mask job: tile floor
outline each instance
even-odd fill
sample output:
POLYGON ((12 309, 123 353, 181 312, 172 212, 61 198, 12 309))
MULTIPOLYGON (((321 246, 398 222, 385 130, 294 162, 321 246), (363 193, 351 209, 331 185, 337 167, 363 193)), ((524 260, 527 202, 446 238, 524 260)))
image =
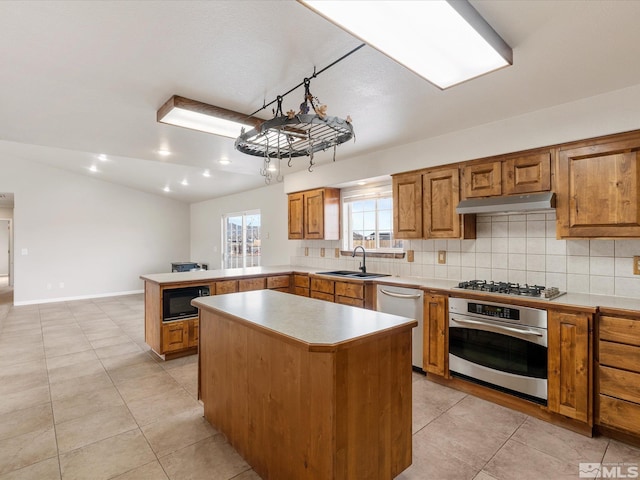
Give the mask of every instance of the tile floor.
MULTIPOLYGON (((0 304, 0 480, 101 479, 159 480, 163 479, 260 480, 250 467, 202 416, 202 407, 196 399, 197 357, 192 356, 167 362, 156 361, 144 343, 142 295, 17 307, 0 304)), ((577 479, 579 462, 640 462, 640 450, 606 438, 590 439, 474 397, 427 381, 422 375, 414 375, 414 464, 397 479, 446 480, 577 479)))

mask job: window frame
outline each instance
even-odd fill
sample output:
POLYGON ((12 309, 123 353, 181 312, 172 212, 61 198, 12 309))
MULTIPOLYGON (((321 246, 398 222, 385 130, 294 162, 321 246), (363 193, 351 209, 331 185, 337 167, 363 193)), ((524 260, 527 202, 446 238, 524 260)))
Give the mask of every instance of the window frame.
MULTIPOLYGON (((221 219, 221 246, 221 264, 223 269, 232 268, 246 268, 250 267, 261 266, 262 260, 261 230, 262 226, 262 217, 260 209, 255 209, 236 212, 231 212, 222 214, 221 219), (234 258, 242 258, 241 265, 230 265, 227 253, 228 246, 227 237, 228 239, 227 219, 231 217, 242 217, 242 229, 240 249, 242 254, 234 258), (259 216, 260 220, 259 229, 258 248, 260 249, 258 255, 247 255, 247 244, 246 240, 247 234, 247 216, 259 216), (258 259, 257 264, 252 261, 252 265, 247 266, 247 258, 258 259)), ((253 247, 255 247, 255 241, 253 247)))

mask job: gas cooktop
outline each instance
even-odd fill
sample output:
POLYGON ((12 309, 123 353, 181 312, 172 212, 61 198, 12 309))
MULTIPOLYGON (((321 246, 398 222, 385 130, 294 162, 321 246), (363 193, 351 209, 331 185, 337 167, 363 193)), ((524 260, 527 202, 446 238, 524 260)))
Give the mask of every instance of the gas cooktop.
POLYGON ((500 282, 481 280, 471 280, 458 283, 458 288, 483 292, 502 294, 513 296, 520 296, 544 299, 552 299, 564 294, 566 292, 562 292, 556 287, 545 287, 543 286, 504 282, 500 282))

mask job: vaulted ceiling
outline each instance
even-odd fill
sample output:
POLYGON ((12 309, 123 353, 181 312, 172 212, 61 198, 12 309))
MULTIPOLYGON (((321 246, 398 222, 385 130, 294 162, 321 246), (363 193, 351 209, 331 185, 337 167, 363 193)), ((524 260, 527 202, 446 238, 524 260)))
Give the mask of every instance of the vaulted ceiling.
MULTIPOLYGON (((357 46, 361 42, 294 1, 117 1, 95 2, 61 1, 0 1, 0 154, 32 160, 158 194, 169 184, 172 198, 193 202, 255 188, 265 183, 258 173, 263 161, 234 151, 234 140, 156 123, 156 111, 173 93, 248 114, 314 73, 357 46), (157 153, 163 147, 173 152, 165 158, 157 153), (224 157, 232 162, 225 167, 218 162, 224 157), (201 175, 206 168, 212 173, 210 179, 201 175), (99 154, 107 154, 107 162, 98 160, 99 154), (88 170, 94 164, 99 172, 88 170)), ((357 140, 338 147, 337 160, 506 118, 640 83, 640 64, 638 60, 640 1, 604 1, 474 0, 473 5, 514 50, 514 65, 443 92, 373 49, 365 47, 311 81, 311 92, 328 106, 329 115, 352 116, 357 140)), ((303 92, 301 88, 284 98, 285 111, 300 104, 303 92)), ((288 172, 307 168, 306 159, 298 159, 288 172)), ((315 156, 319 163, 331 161, 331 152, 315 156)), ((269 108, 258 115, 268 119, 272 114, 269 108)))

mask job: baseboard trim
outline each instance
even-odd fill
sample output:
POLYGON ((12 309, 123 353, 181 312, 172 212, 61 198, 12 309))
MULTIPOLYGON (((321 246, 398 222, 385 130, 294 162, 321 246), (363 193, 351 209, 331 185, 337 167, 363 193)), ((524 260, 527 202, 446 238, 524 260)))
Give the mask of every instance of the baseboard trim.
POLYGON ((17 302, 14 301, 14 306, 22 306, 39 304, 52 303, 82 300, 119 296, 138 294, 144 293, 143 289, 138 290, 126 291, 118 292, 114 292, 101 294, 83 295, 81 296, 65 297, 50 299, 44 299, 32 300, 17 302))

